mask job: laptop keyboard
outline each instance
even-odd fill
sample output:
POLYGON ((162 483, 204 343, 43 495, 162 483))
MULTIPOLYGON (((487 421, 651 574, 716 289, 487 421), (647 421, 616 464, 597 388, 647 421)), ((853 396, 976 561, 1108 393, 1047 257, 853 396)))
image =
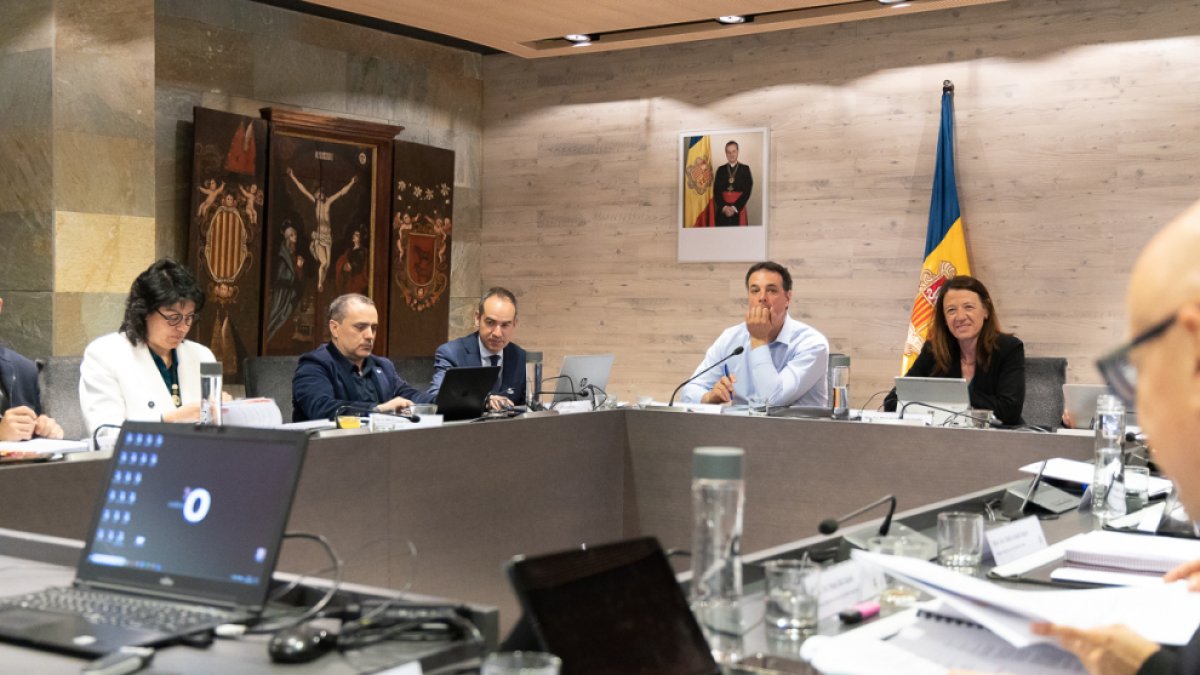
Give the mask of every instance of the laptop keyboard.
POLYGON ((79 615, 94 625, 109 625, 179 634, 184 634, 239 619, 234 613, 218 609, 192 605, 187 605, 121 594, 72 588, 50 588, 26 595, 0 598, 0 608, 15 606, 30 609, 79 615))

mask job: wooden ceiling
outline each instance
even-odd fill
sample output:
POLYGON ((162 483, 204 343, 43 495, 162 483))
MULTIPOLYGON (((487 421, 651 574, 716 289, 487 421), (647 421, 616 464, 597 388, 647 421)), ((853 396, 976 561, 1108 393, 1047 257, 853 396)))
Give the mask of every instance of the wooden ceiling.
POLYGON ((912 0, 886 6, 877 0, 446 0, 436 2, 416 0, 307 0, 310 4, 441 34, 526 58, 558 56, 712 39, 772 31, 894 16, 900 12, 923 12, 1008 1, 1004 0, 912 0), (714 18, 733 14, 754 16, 753 22, 734 25, 721 25, 714 18), (597 36, 588 46, 575 46, 562 37, 575 32, 597 36))

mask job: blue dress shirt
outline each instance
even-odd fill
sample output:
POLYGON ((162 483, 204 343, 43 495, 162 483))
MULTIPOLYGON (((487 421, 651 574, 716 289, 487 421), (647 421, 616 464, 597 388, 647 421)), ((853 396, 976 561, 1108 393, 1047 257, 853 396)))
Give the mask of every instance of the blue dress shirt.
POLYGON ((741 346, 746 351, 708 372, 683 388, 679 399, 684 402, 699 402, 724 374, 725 367, 735 378, 733 403, 746 404, 751 395, 759 394, 770 406, 828 406, 828 383, 827 378, 829 346, 825 335, 788 315, 779 334, 773 342, 752 350, 750 334, 744 322, 726 329, 708 350, 704 359, 694 374, 705 370, 741 346))

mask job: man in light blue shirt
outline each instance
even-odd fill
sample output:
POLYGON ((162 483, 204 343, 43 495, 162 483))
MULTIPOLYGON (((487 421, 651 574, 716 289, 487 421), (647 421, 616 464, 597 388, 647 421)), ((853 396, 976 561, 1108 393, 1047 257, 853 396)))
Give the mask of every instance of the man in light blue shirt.
POLYGON ((773 261, 755 263, 746 274, 748 308, 744 322, 726 329, 707 352, 705 358, 695 372, 702 373, 741 346, 744 351, 685 386, 680 400, 687 402, 746 404, 754 399, 771 406, 828 406, 828 341, 820 332, 788 315, 792 286, 791 276, 787 268, 773 261))

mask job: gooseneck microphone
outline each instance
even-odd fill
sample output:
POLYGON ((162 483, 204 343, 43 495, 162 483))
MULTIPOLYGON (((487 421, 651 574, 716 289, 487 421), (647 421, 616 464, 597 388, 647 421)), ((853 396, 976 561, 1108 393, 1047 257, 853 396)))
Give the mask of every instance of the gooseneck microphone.
POLYGON ((918 401, 912 401, 904 404, 899 411, 899 419, 904 419, 904 414, 908 407, 915 405, 921 406, 947 413, 953 416, 966 418, 983 423, 992 428, 1004 428, 1003 424, 997 420, 975 416, 962 412, 918 401))
POLYGON ((841 524, 886 502, 890 502, 887 514, 878 532, 879 536, 886 536, 890 529, 897 502, 894 495, 887 495, 865 506, 839 518, 830 518, 822 521, 818 527, 819 533, 827 535, 835 533, 841 524))
POLYGON ((364 405, 342 405, 336 409, 333 417, 334 421, 345 413, 350 412, 390 416, 403 418, 415 423, 420 421, 420 416, 412 413, 404 414, 392 411, 383 411, 377 410, 374 406, 364 405))
POLYGON ((732 352, 709 367, 694 375, 690 378, 679 385, 673 392, 668 405, 673 405, 676 396, 682 388, 696 379, 720 365, 733 357, 741 354, 745 351, 743 346, 738 346, 732 352))

